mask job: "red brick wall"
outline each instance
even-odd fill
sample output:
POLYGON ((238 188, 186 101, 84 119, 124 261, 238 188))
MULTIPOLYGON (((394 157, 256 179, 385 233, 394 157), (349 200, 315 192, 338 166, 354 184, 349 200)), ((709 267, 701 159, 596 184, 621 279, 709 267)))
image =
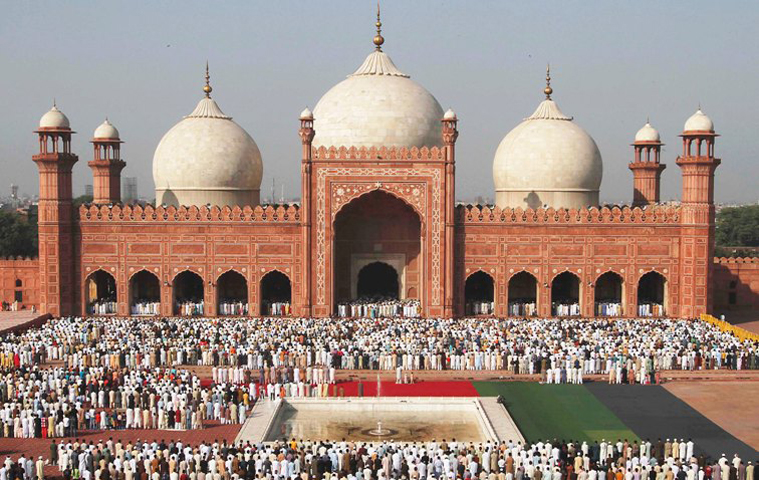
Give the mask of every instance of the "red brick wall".
POLYGON ((714 258, 713 292, 714 302, 714 314, 719 315, 725 315, 729 321, 734 316, 759 318, 759 258, 714 258))
POLYGON ((22 296, 22 305, 28 309, 32 307, 39 308, 39 281, 40 275, 38 259, 11 259, 0 259, 0 301, 4 301, 9 303, 13 303, 17 291, 20 291, 22 296), (21 281, 21 287, 16 286, 17 279, 21 281))

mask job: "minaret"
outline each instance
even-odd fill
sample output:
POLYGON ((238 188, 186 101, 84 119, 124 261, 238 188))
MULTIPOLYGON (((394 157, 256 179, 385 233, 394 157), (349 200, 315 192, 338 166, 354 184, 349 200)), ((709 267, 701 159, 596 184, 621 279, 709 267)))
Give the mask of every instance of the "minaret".
POLYGON ((301 180, 302 190, 300 210, 302 228, 303 252, 303 284, 300 316, 311 316, 312 300, 311 296, 312 274, 312 257, 311 253, 312 225, 311 207, 312 203, 311 192, 313 187, 312 182, 312 143, 315 135, 314 124, 314 116, 307 106, 301 113, 299 118, 300 122, 299 134, 302 144, 302 155, 301 180))
POLYGON ((126 164, 120 157, 120 146, 122 142, 119 137, 119 132, 107 119, 96 129, 91 142, 94 148, 93 160, 88 163, 93 172, 93 204, 115 204, 121 202, 121 172, 126 164))
POLYGON ((714 172, 722 161, 714 157, 714 145, 717 135, 714 131, 714 125, 710 118, 702 112, 700 108, 686 121, 683 133, 679 136, 683 137, 683 150, 682 155, 678 157, 676 163, 681 167, 683 183, 682 198, 682 203, 703 204, 713 204, 714 184, 714 172))
POLYGON ((636 133, 633 145, 635 154, 634 161, 629 164, 629 168, 633 172, 634 178, 633 206, 643 206, 658 203, 660 199, 660 182, 661 172, 666 168, 665 164, 660 163, 661 144, 659 132, 648 122, 636 133))
POLYGON ((714 172, 722 161, 714 156, 714 143, 716 136, 713 123, 700 109, 686 121, 682 135, 683 141, 683 151, 676 161, 682 172, 682 202, 680 218, 682 226, 681 249, 680 310, 677 314, 682 317, 696 317, 701 314, 711 312, 713 301, 712 290, 713 264, 715 229, 714 186, 714 172))
POLYGON ((39 127, 35 132, 39 138, 39 153, 33 156, 33 161, 37 164, 39 171, 39 192, 38 215, 40 282, 40 312, 58 316, 75 314, 75 271, 73 235, 72 182, 72 168, 79 158, 71 152, 71 137, 74 132, 71 130, 68 118, 60 111, 55 104, 40 120, 39 127))
POLYGON ((444 315, 449 318, 454 317, 454 297, 455 287, 454 283, 455 227, 455 144, 459 133, 457 128, 458 120, 457 116, 453 110, 449 108, 445 113, 442 120, 442 135, 445 148, 445 244, 445 256, 444 269, 445 275, 444 315))

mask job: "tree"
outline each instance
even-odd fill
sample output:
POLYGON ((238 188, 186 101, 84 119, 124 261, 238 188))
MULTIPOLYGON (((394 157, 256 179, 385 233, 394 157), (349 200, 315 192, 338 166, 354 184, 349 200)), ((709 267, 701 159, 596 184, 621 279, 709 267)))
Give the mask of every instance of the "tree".
POLYGON ((10 212, 0 211, 0 257, 20 256, 25 257, 38 257, 38 232, 36 216, 31 216, 27 219, 15 212, 10 212))
POLYGON ((716 215, 716 245, 724 247, 759 247, 759 205, 747 205, 745 206, 724 208, 716 215))

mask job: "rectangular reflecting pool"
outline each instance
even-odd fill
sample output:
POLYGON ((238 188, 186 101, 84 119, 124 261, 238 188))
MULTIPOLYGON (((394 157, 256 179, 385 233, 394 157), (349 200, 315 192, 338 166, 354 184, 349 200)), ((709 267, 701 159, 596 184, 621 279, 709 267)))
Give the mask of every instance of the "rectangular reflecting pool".
POLYGON ((450 440, 477 442, 496 439, 492 426, 478 399, 462 398, 357 398, 353 399, 297 399, 282 401, 272 412, 263 441, 273 441, 287 439, 331 440, 335 441, 344 439, 356 441, 379 442, 387 440, 405 441, 450 440))

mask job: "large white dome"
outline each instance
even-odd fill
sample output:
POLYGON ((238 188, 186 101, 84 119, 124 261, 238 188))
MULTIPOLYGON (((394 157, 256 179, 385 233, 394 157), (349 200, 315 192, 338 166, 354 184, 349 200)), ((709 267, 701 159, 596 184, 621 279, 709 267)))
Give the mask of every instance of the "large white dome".
POLYGON ((546 99, 538 106, 537 110, 504 137, 495 154, 493 169, 497 205, 504 207, 538 208, 544 206, 556 208, 577 208, 594 205, 598 205, 599 191, 602 178, 602 159, 596 143, 589 134, 561 112, 554 101, 546 99))
POLYGON ((171 205, 255 205, 259 203, 263 166, 260 152, 255 142, 247 132, 222 112, 214 100, 208 97, 200 101, 194 111, 169 130, 161 140, 155 152, 153 162, 153 173, 156 190, 156 203, 171 205))
POLYGON ((315 135, 314 146, 418 147, 442 145, 441 121, 444 113, 436 99, 424 88, 399 70, 384 52, 377 50, 369 55, 358 70, 328 91, 319 101, 313 111, 315 135))

